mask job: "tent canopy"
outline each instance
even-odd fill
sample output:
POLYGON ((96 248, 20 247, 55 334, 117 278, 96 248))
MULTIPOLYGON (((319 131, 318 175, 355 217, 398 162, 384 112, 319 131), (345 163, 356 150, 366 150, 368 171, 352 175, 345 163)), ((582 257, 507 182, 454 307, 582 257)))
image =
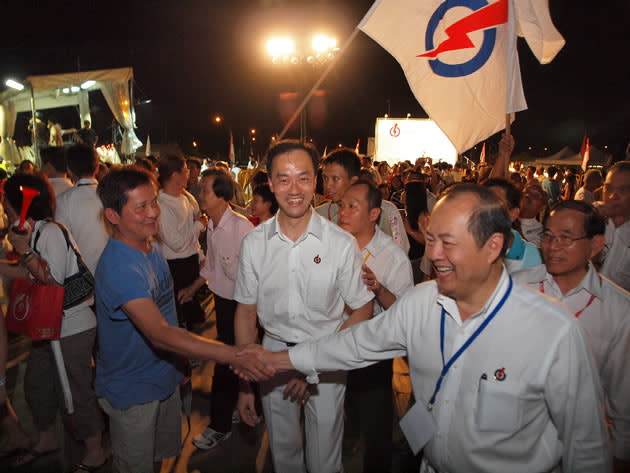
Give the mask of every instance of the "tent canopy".
POLYGON ((2 139, 0 146, 0 154, 15 163, 17 151, 12 139, 15 131, 15 118, 17 113, 31 111, 31 93, 37 110, 79 105, 82 122, 89 117, 88 91, 100 90, 105 98, 112 113, 124 130, 121 148, 122 154, 132 154, 141 144, 133 130, 135 123, 135 114, 130 96, 130 82, 133 78, 133 69, 129 67, 123 68, 47 75, 29 76, 27 80, 30 86, 21 91, 11 89, 0 93, 0 135, 2 139))

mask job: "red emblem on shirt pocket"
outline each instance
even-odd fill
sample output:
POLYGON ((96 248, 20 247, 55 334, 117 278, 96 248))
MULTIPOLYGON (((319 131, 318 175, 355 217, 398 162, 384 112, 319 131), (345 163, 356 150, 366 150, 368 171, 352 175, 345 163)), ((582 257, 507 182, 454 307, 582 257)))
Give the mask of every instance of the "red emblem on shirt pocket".
POLYGON ((314 261, 315 264, 319 264, 321 262, 321 258, 320 258, 319 254, 315 256, 313 261, 314 261))

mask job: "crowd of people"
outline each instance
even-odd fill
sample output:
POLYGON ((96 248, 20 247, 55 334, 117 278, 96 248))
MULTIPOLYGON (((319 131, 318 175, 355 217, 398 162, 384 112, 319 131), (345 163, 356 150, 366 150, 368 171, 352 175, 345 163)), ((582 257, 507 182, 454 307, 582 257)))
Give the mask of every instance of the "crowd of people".
MULTIPOLYGON (((94 292, 63 313, 60 342, 75 409, 67 426, 86 447, 75 472, 95 471, 109 460, 101 438, 108 424, 114 472, 151 472, 162 460, 178 456, 181 449, 181 389, 201 360, 215 360, 208 427, 191 441, 200 451, 220 448, 231 436, 233 422, 266 423, 274 469, 278 472, 341 472, 345 421, 360 428, 351 435, 363 442, 363 471, 388 472, 392 464, 392 358, 403 357, 409 368, 415 402, 400 423, 413 452, 422 452, 421 472, 555 471, 580 472, 630 472, 630 313, 630 162, 621 160, 605 171, 508 166, 514 143, 509 135, 502 137, 495 165, 473 168, 436 163, 426 158, 389 165, 340 147, 321 159, 315 147, 291 140, 279 141, 268 151, 264 164, 234 173, 226 164, 172 155, 141 158, 133 165, 109 167, 99 162, 92 146, 82 144, 42 149, 42 170, 24 162, 3 184, 4 247, 20 254, 18 264, 0 263, 0 274, 7 280, 21 277, 61 286, 85 264, 94 277, 94 292), (39 191, 28 209, 26 235, 12 228, 22 208, 22 187, 39 191), (213 299, 218 340, 201 337, 208 293, 213 299)), ((50 342, 32 342, 23 389, 38 433, 32 444, 11 408, 5 384, 6 332, 0 323, 0 425, 7 434, 1 448, 17 469, 60 449, 53 420, 64 399, 50 342)))

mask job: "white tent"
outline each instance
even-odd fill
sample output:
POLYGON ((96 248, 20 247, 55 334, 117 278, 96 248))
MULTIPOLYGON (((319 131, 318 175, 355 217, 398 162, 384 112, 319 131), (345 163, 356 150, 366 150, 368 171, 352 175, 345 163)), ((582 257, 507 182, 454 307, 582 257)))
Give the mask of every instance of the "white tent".
POLYGON ((133 78, 133 68, 112 69, 27 77, 28 86, 21 91, 11 89, 0 93, 0 135, 2 139, 0 146, 0 155, 15 163, 19 160, 19 154, 13 140, 17 112, 22 112, 78 105, 82 122, 90 117, 88 91, 100 90, 115 118, 124 130, 121 148, 122 155, 133 154, 142 144, 135 134, 135 112, 133 108, 131 82, 133 78))

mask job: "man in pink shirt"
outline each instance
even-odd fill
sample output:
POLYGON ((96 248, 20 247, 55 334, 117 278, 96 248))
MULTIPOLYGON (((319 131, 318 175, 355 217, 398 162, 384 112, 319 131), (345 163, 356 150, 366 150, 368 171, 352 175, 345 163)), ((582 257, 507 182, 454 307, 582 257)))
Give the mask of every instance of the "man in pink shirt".
MULTIPOLYGON (((241 242, 245 234, 254 227, 249 220, 233 211, 229 204, 234 194, 234 182, 229 174, 219 169, 209 169, 202 173, 199 201, 200 207, 208 216, 207 239, 207 256, 201 268, 199 277, 189 286, 178 293, 180 304, 190 300, 198 289, 206 282, 214 295, 218 340, 228 345, 235 345, 234 326, 234 316, 237 303, 233 299, 241 242)), ((211 422, 204 432, 193 439, 193 443, 197 448, 205 450, 214 448, 231 436, 232 414, 238 398, 238 378, 232 373, 227 365, 217 364, 215 368, 211 396, 211 422)))

